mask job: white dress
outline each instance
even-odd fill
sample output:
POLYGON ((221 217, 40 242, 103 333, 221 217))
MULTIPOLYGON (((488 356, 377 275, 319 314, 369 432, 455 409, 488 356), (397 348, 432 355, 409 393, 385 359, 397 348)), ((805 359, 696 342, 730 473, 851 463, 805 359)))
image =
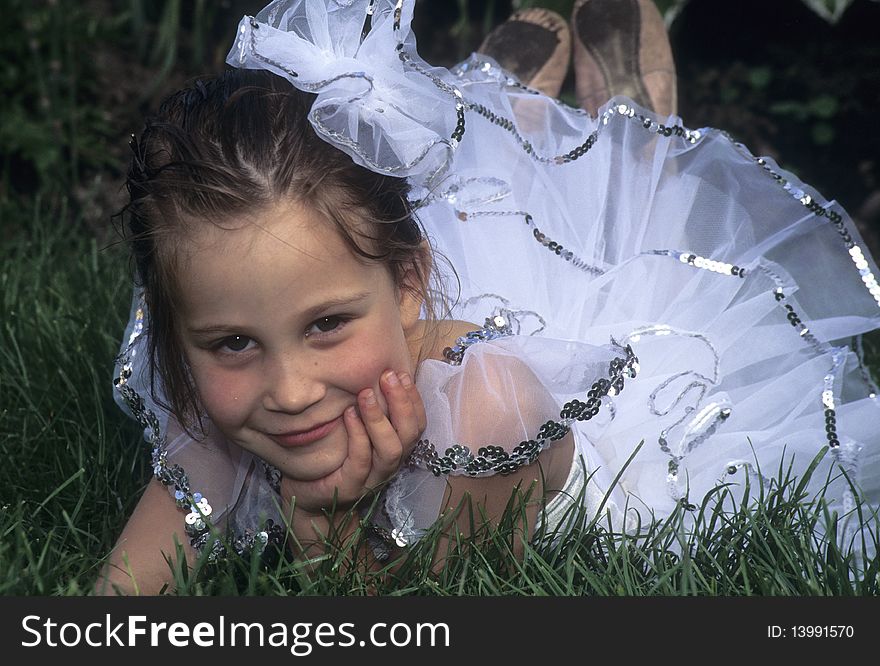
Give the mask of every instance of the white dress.
MULTIPOLYGON (((436 518, 446 474, 489 475, 527 463, 571 428, 579 457, 568 482, 595 510, 609 511, 623 530, 650 515, 661 519, 681 504, 696 505, 721 482, 735 489, 768 482, 788 470, 797 477, 825 450, 809 488, 816 491, 828 482, 831 508, 851 517, 839 527, 849 539, 862 529, 851 513, 858 493, 875 509, 880 499, 880 412, 875 386, 857 353, 859 336, 880 326, 880 274, 847 213, 768 159, 758 159, 720 130, 688 130, 678 117, 660 118, 620 97, 603 106, 597 119, 525 88, 490 59, 476 55, 450 72, 420 61, 409 26, 413 3, 388 0, 283 0, 242 21, 229 61, 236 66, 267 69, 318 95, 310 117, 317 132, 369 169, 410 178, 418 216, 437 251, 455 268, 462 287, 454 318, 489 323, 482 337, 448 362, 426 361, 416 380, 429 411, 427 428, 415 454, 384 493, 380 520, 403 543, 416 538, 436 518)), ((200 501, 249 540, 260 533, 257 515, 272 515, 272 480, 252 456, 214 436, 206 443, 165 436, 175 426, 144 392, 144 333, 136 304, 124 342, 116 385, 143 420, 158 476, 175 488, 196 540, 205 541, 204 511, 194 508, 200 501)))

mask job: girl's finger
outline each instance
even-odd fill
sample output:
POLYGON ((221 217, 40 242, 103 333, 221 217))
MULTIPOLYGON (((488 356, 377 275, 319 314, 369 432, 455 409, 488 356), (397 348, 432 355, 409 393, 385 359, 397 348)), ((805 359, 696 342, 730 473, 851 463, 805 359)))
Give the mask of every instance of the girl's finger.
POLYGON ((354 406, 349 406, 345 411, 343 417, 348 436, 348 451, 346 459, 341 468, 341 477, 346 486, 354 487, 355 492, 360 490, 370 473, 372 462, 371 440, 368 433, 354 406))
POLYGON ((416 415, 413 406, 410 393, 395 372, 388 371, 380 378, 380 384, 388 406, 388 417, 401 442, 405 444, 420 434, 416 415))
POLYGON ((402 385, 406 390, 413 408, 413 411, 416 416, 418 426, 419 434, 423 433, 427 425, 426 410, 419 391, 415 384, 408 373, 401 373, 399 376, 402 385))
POLYGON ((389 394, 388 398, 389 408, 389 416, 403 446, 403 456, 408 455, 415 446, 419 438, 426 428, 426 413, 420 394, 408 375, 403 373, 399 376, 400 384, 399 397, 393 399, 389 394))
POLYGON ((372 463, 373 467, 371 477, 383 481, 390 477, 398 468, 402 455, 402 448, 399 436, 379 405, 373 389, 365 389, 358 396, 362 420, 372 444, 372 463))

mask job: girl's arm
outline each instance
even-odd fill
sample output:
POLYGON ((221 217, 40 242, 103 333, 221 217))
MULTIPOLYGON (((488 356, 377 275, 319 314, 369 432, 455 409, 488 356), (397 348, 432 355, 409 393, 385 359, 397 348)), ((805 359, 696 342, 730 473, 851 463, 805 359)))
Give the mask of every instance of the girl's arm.
POLYGON ((127 594, 156 595, 173 582, 172 570, 167 560, 174 562, 177 557, 178 544, 182 545, 187 564, 194 562, 196 555, 185 532, 180 511, 166 488, 156 479, 152 478, 118 540, 94 588, 95 593, 101 595, 127 594))
POLYGON ((437 561, 441 563, 449 540, 454 534, 469 536, 473 530, 489 525, 498 525, 511 503, 511 516, 518 518, 513 527, 518 536, 513 542, 514 554, 518 557, 522 556, 524 543, 532 538, 537 519, 544 506, 564 484, 571 465, 573 453, 573 440, 570 432, 565 438, 554 443, 550 449, 541 453, 536 461, 508 475, 497 475, 483 478, 455 477, 449 480, 443 506, 444 534, 437 552, 437 561))
MULTIPOLYGON (((545 421, 558 417, 560 407, 526 362, 514 355, 495 353, 472 359, 446 390, 447 400, 456 410, 451 427, 457 443, 466 444, 474 452, 485 445, 500 445, 509 450, 523 440, 533 438, 545 421)), ((544 506, 558 490, 564 487, 571 467, 574 451, 574 438, 571 432, 540 453, 537 460, 506 475, 498 474, 483 477, 449 476, 441 512, 443 533, 436 556, 437 565, 442 564, 449 539, 456 535, 469 536, 472 532, 488 525, 498 525, 512 501, 511 515, 517 519, 514 528, 520 537, 513 539, 514 554, 521 557, 524 543, 531 539, 538 517, 544 506)))

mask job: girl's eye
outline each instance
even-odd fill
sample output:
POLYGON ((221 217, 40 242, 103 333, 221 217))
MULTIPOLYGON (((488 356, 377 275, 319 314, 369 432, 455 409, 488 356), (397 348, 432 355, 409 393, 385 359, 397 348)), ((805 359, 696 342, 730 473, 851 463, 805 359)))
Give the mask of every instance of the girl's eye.
POLYGON ((346 322, 345 318, 338 316, 328 316, 317 320, 310 325, 306 332, 306 337, 313 335, 331 334, 342 328, 346 322))
POLYGON ((246 350, 250 346, 252 339, 245 336, 230 336, 230 337, 223 339, 218 346, 221 351, 238 353, 246 350))

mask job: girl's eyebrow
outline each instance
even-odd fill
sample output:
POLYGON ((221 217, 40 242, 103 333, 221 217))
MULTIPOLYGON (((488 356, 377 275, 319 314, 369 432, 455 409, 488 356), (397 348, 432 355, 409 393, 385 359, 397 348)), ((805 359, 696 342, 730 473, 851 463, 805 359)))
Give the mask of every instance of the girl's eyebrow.
MULTIPOLYGON (((307 309, 303 314, 304 318, 309 320, 317 318, 322 314, 333 309, 353 305, 370 297, 372 292, 364 291, 349 295, 345 295, 329 298, 307 309)), ((204 336, 220 334, 241 333, 245 327, 239 325, 211 324, 206 326, 192 327, 187 329, 190 334, 198 336, 204 336)))
POLYGON ((372 296, 370 291, 357 292, 358 293, 330 298, 306 310, 305 315, 306 318, 314 318, 323 313, 334 308, 343 307, 355 304, 372 296))

